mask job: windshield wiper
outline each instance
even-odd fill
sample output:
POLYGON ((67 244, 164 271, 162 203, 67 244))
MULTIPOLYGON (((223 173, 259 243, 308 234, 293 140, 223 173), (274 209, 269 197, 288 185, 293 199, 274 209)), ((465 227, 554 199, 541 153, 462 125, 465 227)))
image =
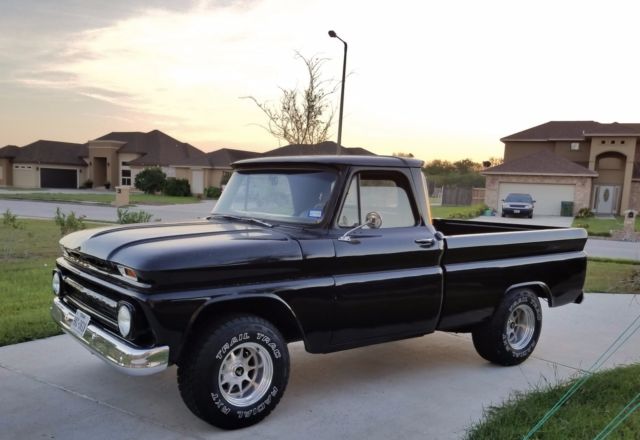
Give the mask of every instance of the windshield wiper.
POLYGON ((272 228, 274 225, 259 219, 237 216, 226 214, 213 214, 208 217, 208 219, 216 217, 225 219, 245 222, 252 223, 267 227, 272 228))

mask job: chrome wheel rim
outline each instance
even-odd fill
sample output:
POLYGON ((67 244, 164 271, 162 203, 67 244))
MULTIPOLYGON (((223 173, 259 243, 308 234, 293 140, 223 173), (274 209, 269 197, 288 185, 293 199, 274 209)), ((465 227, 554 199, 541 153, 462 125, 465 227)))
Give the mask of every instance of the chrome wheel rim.
POLYGON ((223 359, 218 375, 218 381, 221 394, 227 402, 238 407, 245 407, 253 405, 265 395, 270 387, 273 377, 273 362, 269 353, 261 345, 251 342, 247 342, 234 347, 223 359))
POLYGON ((522 350, 530 343, 534 335, 536 323, 534 311, 529 306, 521 304, 512 311, 507 321, 506 328, 507 341, 510 347, 515 350, 522 350))

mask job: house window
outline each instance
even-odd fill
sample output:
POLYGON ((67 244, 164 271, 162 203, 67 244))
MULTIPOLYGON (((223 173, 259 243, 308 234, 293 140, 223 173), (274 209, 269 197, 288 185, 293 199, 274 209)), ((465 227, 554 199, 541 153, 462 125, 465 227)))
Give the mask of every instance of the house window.
POLYGON ((129 166, 129 162, 127 161, 122 161, 121 164, 121 166, 129 166))
POLYGON ((611 140, 610 143, 611 144, 615 144, 615 140, 611 140))
POLYGON ((601 140, 601 144, 605 144, 607 142, 605 140, 601 140))
POLYGON ((129 169, 123 169, 121 172, 121 185, 124 186, 131 186, 131 170, 129 169))
POLYGON ((621 144, 625 144, 625 140, 621 140, 620 142, 621 144))

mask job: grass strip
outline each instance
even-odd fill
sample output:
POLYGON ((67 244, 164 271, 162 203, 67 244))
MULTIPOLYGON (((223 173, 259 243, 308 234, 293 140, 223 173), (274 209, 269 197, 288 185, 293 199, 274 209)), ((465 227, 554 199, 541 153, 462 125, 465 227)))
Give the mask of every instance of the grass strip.
POLYGON ((620 347, 625 344, 632 335, 640 328, 640 314, 632 322, 613 342, 600 356, 582 377, 574 383, 560 399, 556 403, 534 426, 523 438, 523 440, 529 440, 551 417, 555 415, 558 411, 584 384, 620 347))
MULTIPOLYGON (((561 413, 551 419, 534 436, 535 440, 593 439, 625 407, 626 403, 635 396, 640 388, 640 364, 636 364, 594 373, 586 384, 576 392, 569 403, 564 405, 561 413)), ((505 440, 522 439, 532 425, 575 383, 575 379, 568 383, 552 386, 544 386, 525 393, 515 393, 501 405, 487 408, 483 419, 467 431, 466 440, 505 440)), ((635 413, 626 419, 624 424, 619 425, 615 437, 623 439, 637 439, 640 431, 640 417, 635 413)))
POLYGON ((640 407, 640 402, 634 405, 634 403, 640 399, 640 393, 638 393, 611 421, 593 440, 602 440, 606 439, 609 435, 617 429, 619 425, 625 421, 628 417, 640 407))

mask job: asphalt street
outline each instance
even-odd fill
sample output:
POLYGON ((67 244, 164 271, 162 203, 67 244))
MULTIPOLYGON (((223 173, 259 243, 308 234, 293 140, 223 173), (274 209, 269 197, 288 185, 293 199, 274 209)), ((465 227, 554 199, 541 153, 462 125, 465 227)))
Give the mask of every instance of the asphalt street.
MULTIPOLYGON (((307 354, 301 343, 290 344, 292 363, 290 382, 283 399, 273 413, 260 424, 240 431, 224 432, 208 425, 192 415, 181 401, 177 388, 175 367, 153 376, 136 378, 123 375, 105 364, 65 335, 0 348, 0 438, 12 439, 61 438, 82 440, 111 438, 144 440, 177 439, 238 439, 255 438, 279 440, 296 439, 461 439, 470 425, 481 418, 484 409, 503 401, 512 393, 570 378, 589 368, 640 312, 640 301, 633 295, 589 294, 583 303, 551 309, 544 307, 542 336, 532 357, 520 366, 500 367, 487 363, 475 353, 469 336, 438 332, 424 337, 323 355, 307 354)), ((640 334, 636 334, 604 364, 606 368, 640 361, 640 334)))
MULTIPOLYGON (((10 209, 12 213, 25 217, 40 218, 53 218, 58 207, 65 213, 74 212, 78 215, 84 215, 88 219, 106 221, 117 221, 117 211, 115 207, 101 205, 5 200, 0 199, 0 212, 10 209)), ((200 203, 192 204, 155 206, 149 205, 140 205, 130 210, 143 210, 153 214, 152 221, 176 221, 207 217, 216 202, 208 200, 200 203)), ((640 243, 627 242, 596 239, 588 239, 585 250, 589 256, 640 260, 640 243)), ((571 217, 552 217, 536 216, 532 219, 489 217, 482 216, 475 219, 479 221, 539 224, 551 226, 567 227, 571 225, 571 217)))
MULTIPOLYGON (((84 215, 87 219, 94 220, 115 222, 117 218, 117 208, 105 205, 82 203, 84 204, 51 202, 43 202, 0 199, 0 213, 10 209, 12 213, 20 216, 36 218, 53 218, 58 207, 66 214, 73 212, 79 216, 84 215)), ((132 211, 145 211, 153 214, 152 221, 175 221, 206 217, 214 206, 215 201, 207 200, 199 203, 172 205, 139 205, 128 209, 132 211)))

